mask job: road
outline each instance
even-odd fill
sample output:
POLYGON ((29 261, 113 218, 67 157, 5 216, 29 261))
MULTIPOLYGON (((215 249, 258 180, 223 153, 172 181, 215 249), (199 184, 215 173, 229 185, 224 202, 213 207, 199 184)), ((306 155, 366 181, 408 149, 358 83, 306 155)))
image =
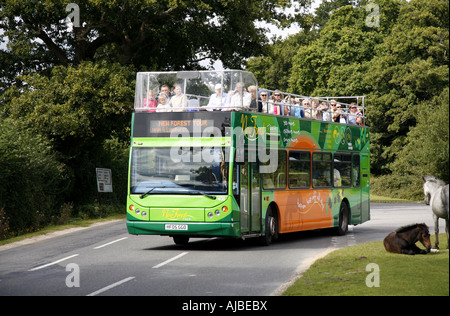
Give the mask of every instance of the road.
MULTIPOLYGON (((69 232, 34 242, 0 247, 0 296, 15 295, 100 296, 133 295, 166 296, 255 296, 276 294, 285 284, 299 273, 299 269, 307 267, 313 260, 331 249, 382 239, 391 231, 403 225, 424 221, 430 228, 430 233, 434 233, 434 225, 430 208, 422 204, 373 204, 371 206, 371 220, 361 225, 349 227, 347 236, 335 237, 324 231, 303 232, 285 235, 267 248, 260 245, 254 240, 194 239, 186 246, 176 246, 170 237, 154 236, 132 236, 127 233, 124 220, 117 221, 69 232)), ((441 220, 440 231, 444 232, 444 221, 441 220)))

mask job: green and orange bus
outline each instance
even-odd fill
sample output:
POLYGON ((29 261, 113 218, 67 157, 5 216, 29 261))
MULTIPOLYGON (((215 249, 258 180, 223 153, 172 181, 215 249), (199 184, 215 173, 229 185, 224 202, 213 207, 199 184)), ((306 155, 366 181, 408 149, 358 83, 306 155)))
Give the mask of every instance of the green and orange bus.
POLYGON ((370 185, 369 128, 364 125, 364 97, 326 97, 314 98, 258 88, 256 79, 251 73, 238 70, 218 71, 142 72, 137 74, 135 108, 132 118, 127 207, 127 227, 130 234, 164 235, 173 237, 175 244, 184 244, 194 237, 225 237, 238 238, 259 237, 264 245, 268 245, 281 234, 307 230, 331 228, 339 235, 346 234, 349 225, 358 225, 370 219, 370 185), (332 109, 323 107, 319 116, 317 109, 308 104, 315 100, 327 106, 337 100, 341 106, 341 122, 326 121, 326 117, 331 117, 332 109), (283 94, 284 99, 274 98, 266 103, 257 96, 263 93, 269 95, 283 94), (358 114, 342 109, 346 106, 357 107, 358 114), (350 115, 357 115, 359 123, 351 123, 350 115), (356 101, 350 104, 344 102, 352 99, 356 101), (175 93, 171 95, 171 87, 175 93))

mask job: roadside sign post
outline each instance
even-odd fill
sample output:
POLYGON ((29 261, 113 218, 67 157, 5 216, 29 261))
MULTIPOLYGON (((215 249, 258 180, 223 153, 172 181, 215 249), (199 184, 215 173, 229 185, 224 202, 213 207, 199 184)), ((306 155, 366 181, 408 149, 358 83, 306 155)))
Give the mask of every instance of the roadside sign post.
MULTIPOLYGON (((99 203, 101 206, 101 194, 99 193, 111 193, 113 192, 112 181, 112 174, 111 169, 103 168, 96 168, 97 190, 98 191, 99 203)), ((111 205, 111 201, 110 196, 108 200, 110 205, 111 205)))

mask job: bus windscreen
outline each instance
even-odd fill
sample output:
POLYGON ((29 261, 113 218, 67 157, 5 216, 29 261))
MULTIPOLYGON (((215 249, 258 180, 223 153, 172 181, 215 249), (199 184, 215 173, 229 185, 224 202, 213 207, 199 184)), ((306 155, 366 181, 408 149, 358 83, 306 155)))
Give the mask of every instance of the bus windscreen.
POLYGON ((168 147, 160 148, 157 147, 153 148, 133 148, 130 172, 130 194, 147 194, 150 190, 152 194, 195 194, 195 192, 213 194, 227 194, 228 190, 228 162, 225 162, 225 148, 203 147, 168 147))

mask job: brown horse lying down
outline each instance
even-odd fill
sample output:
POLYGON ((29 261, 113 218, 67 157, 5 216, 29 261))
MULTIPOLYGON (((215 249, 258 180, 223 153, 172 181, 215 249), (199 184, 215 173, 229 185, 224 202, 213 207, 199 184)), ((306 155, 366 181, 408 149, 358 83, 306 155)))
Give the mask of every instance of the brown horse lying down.
POLYGON ((413 255, 418 254, 426 254, 430 252, 431 246, 429 230, 427 224, 421 223, 423 224, 414 224, 402 227, 390 233, 384 240, 384 245, 385 249, 389 252, 396 253, 413 255), (419 248, 415 245, 419 241, 427 248, 424 250, 419 248))

